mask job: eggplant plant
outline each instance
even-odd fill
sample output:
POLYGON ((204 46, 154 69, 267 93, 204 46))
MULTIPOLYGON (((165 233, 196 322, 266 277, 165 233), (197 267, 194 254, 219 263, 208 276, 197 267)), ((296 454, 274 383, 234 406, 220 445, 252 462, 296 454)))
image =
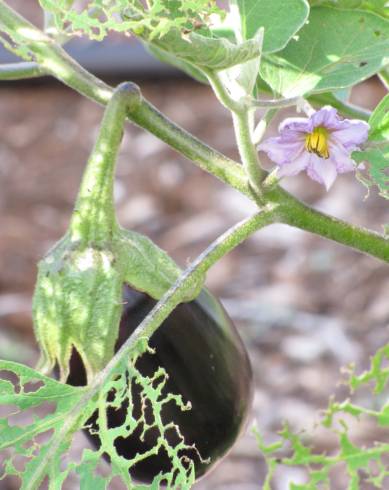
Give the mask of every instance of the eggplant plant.
MULTIPOLYGON (((252 397, 252 371, 247 353, 236 329, 220 302, 203 286, 208 269, 259 229, 278 222, 333 240, 385 263, 389 262, 389 241, 386 235, 353 225, 310 207, 282 188, 282 181, 303 172, 329 192, 335 180, 345 173, 354 173, 366 186, 377 190, 383 198, 389 198, 389 94, 370 113, 345 101, 344 90, 375 74, 389 88, 389 12, 385 2, 312 1, 298 0, 231 0, 224 10, 213 1, 123 0, 40 0, 44 20, 42 30, 30 23, 4 1, 0 0, 0 39, 5 47, 22 58, 20 62, 0 66, 0 80, 15 80, 51 75, 72 89, 106 107, 96 142, 87 163, 67 232, 40 262, 33 302, 34 329, 41 356, 36 369, 8 361, 0 361, 0 371, 9 375, 0 379, 0 406, 21 412, 32 410, 50 402, 55 408, 43 417, 34 416, 27 426, 11 423, 8 417, 0 417, 0 451, 8 449, 3 476, 17 475, 22 490, 65 488, 69 475, 77 475, 81 489, 108 488, 115 477, 128 489, 189 489, 224 457, 247 425, 252 397), (254 202, 258 211, 220 235, 183 272, 168 254, 143 235, 119 226, 113 196, 115 167, 126 120, 150 132, 184 156, 254 202), (240 161, 231 160, 182 129, 147 101, 137 85, 126 81, 113 88, 91 74, 67 54, 62 45, 74 36, 83 35, 102 41, 110 30, 138 37, 157 58, 174 65, 208 86, 231 115, 240 161), (65 459, 77 431, 85 431, 94 448, 85 448, 79 461, 65 459), (281 122, 278 136, 268 137, 265 132, 272 118, 286 106, 300 113, 281 122), (265 171, 260 159, 265 152, 274 165, 272 172, 265 171), (100 471, 103 460, 109 463, 109 472, 100 471), (26 387, 34 382, 39 385, 35 391, 26 387), (16 385, 9 380, 10 373, 18 379, 16 385), (22 470, 17 458, 25 458, 22 470)), ((275 469, 281 464, 305 469, 306 483, 291 483, 290 489, 329 488, 332 468, 343 463, 349 476, 349 489, 358 489, 366 480, 380 489, 389 472, 386 466, 389 445, 383 440, 368 448, 352 444, 346 422, 339 431, 335 423, 336 417, 365 415, 381 426, 389 425, 389 406, 381 396, 387 390, 389 349, 388 343, 379 349, 366 373, 349 375, 351 389, 375 382, 374 409, 348 401, 331 401, 322 423, 339 437, 337 454, 315 454, 302 437, 285 426, 277 442, 267 446, 258 429, 257 441, 269 468, 262 487, 270 490, 275 469)))

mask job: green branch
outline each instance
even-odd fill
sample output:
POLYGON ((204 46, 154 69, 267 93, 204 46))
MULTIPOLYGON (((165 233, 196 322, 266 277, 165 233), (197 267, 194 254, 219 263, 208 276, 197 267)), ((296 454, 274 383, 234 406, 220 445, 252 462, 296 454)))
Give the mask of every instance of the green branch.
POLYGON ((282 203, 279 211, 281 218, 281 222, 313 233, 342 244, 380 259, 389 263, 389 240, 385 238, 381 235, 365 228, 353 225, 347 222, 313 209, 289 195, 284 191, 279 189, 274 192, 280 196, 274 198, 282 203))
POLYGON ((271 109, 278 108, 285 108, 298 105, 302 98, 300 95, 295 97, 288 98, 270 99, 256 99, 254 98, 250 100, 250 104, 252 107, 259 108, 271 109))
POLYGON ((262 194, 261 184, 265 176, 260 164, 260 161, 253 141, 251 127, 251 119, 253 116, 251 109, 245 102, 236 100, 230 95, 218 73, 212 70, 203 70, 215 94, 222 105, 230 111, 232 115, 236 140, 242 164, 253 192, 254 199, 261 205, 260 197, 262 194))
POLYGON ((242 103, 232 98, 225 87, 221 78, 218 72, 211 70, 202 69, 202 71, 207 78, 212 88, 220 103, 226 108, 233 112, 237 112, 242 111, 243 107, 242 103))
POLYGON ((0 80, 6 81, 21 80, 40 77, 47 74, 45 70, 36 63, 32 62, 17 62, 15 63, 4 64, 0 65, 0 80))
POLYGON ((261 186, 261 184, 266 174, 261 168, 258 153, 254 144, 250 127, 250 113, 248 109, 237 112, 232 112, 233 121, 237 144, 243 167, 245 170, 253 193, 257 198, 256 200, 259 204, 263 202, 262 198, 263 192, 261 186))
POLYGON ((318 107, 322 107, 324 105, 330 105, 335 108, 344 116, 350 118, 360 119, 368 122, 371 112, 356 105, 351 103, 342 101, 336 97, 331 93, 326 92, 312 95, 308 97, 308 101, 314 106, 318 107))

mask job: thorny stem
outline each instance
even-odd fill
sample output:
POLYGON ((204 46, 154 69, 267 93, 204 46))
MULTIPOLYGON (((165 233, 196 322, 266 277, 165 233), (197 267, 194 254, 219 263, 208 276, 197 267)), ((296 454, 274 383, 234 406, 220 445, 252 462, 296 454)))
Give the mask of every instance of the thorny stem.
POLYGON ((68 416, 62 428, 53 438, 47 451, 46 456, 42 463, 34 469, 34 473, 29 480, 26 490, 38 490, 47 472, 47 466, 51 463, 63 440, 68 440, 69 436, 81 427, 91 414, 86 411, 87 404, 97 395, 101 389, 114 375, 118 366, 127 362, 137 350, 140 342, 146 343, 151 336, 179 303, 181 303, 190 291, 199 290, 202 285, 203 278, 209 268, 256 231, 265 226, 272 223, 276 218, 277 206, 273 205, 254 215, 240 222, 225 232, 203 251, 182 274, 175 284, 167 291, 136 329, 102 371, 95 376, 86 389, 86 393, 68 416))
MULTIPOLYGON (((250 187, 242 166, 203 143, 169 120, 147 101, 142 99, 136 109, 127 114, 128 119, 156 136, 203 169, 217 177, 256 202, 264 198, 267 202, 280 203, 279 219, 284 222, 338 242, 383 260, 389 263, 389 240, 378 234, 326 215, 305 205, 279 187, 268 190, 265 187, 263 196, 255 195, 250 187), (293 218, 291 209, 297 214, 293 218)), ((31 50, 32 56, 39 66, 53 76, 83 95, 101 104, 106 105, 114 93, 112 88, 85 70, 51 39, 15 12, 1 0, 0 1, 0 30, 12 37, 13 32, 23 33, 25 45, 31 50)))

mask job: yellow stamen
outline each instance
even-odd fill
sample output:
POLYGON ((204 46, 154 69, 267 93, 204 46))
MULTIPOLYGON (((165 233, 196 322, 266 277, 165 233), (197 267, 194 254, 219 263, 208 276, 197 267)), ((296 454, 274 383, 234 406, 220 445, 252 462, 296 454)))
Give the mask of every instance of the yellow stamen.
POLYGON ((320 157, 325 159, 329 158, 328 141, 328 132, 325 128, 321 127, 316 127, 312 133, 307 134, 305 141, 305 147, 310 153, 314 153, 320 157))

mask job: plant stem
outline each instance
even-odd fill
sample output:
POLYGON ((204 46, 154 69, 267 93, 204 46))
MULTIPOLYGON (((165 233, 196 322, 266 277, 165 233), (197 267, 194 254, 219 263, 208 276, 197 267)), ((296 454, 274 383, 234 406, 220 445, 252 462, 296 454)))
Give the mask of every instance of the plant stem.
POLYGON ((222 105, 226 108, 233 112, 238 112, 242 110, 242 104, 232 98, 225 87, 218 73, 213 70, 208 70, 202 69, 202 71, 207 78, 215 94, 222 105))
POLYGON ((103 244, 112 238, 114 231, 118 228, 113 197, 114 175, 118 153, 123 134, 123 127, 127 113, 139 104, 141 97, 139 87, 129 82, 124 82, 117 87, 106 108, 97 139, 88 161, 82 180, 70 225, 70 232, 74 240, 81 240, 87 243, 93 242, 96 247, 99 243, 103 244))
POLYGON ((249 102, 251 106, 257 108, 284 108, 297 105, 302 97, 298 96, 297 97, 274 99, 253 99, 249 102))
POLYGON ((46 71, 37 64, 33 62, 15 62, 17 63, 1 64, 0 67, 0 80, 8 81, 16 80, 20 80, 34 78, 42 76, 46 74, 46 71))
POLYGON ((261 168, 257 150, 256 149, 252 139, 252 132, 250 126, 250 115, 248 110, 244 110, 239 112, 232 112, 232 114, 236 139, 242 163, 248 177, 251 189, 254 191, 255 195, 261 198, 262 194, 261 183, 264 177, 264 174, 261 168))
POLYGON ((334 217, 313 209, 289 195, 281 189, 274 191, 280 195, 277 199, 281 204, 279 211, 281 216, 280 221, 284 223, 318 235, 350 247, 354 249, 375 257, 389 263, 389 240, 385 238, 381 235, 365 228, 356 226, 334 217))
POLYGON ((324 105, 330 105, 338 110, 344 117, 360 119, 366 121, 370 118, 371 112, 356 105, 346 102, 342 101, 338 99, 331 93, 319 93, 308 97, 308 101, 314 106, 322 107, 324 105))
POLYGON ((242 164, 247 176, 251 188, 254 192, 255 200, 262 195, 261 184, 264 177, 260 164, 259 158, 253 141, 251 127, 251 113, 250 108, 243 103, 233 99, 228 92, 218 74, 212 70, 203 70, 209 81, 218 99, 222 105, 231 111, 234 125, 235 135, 242 164))

